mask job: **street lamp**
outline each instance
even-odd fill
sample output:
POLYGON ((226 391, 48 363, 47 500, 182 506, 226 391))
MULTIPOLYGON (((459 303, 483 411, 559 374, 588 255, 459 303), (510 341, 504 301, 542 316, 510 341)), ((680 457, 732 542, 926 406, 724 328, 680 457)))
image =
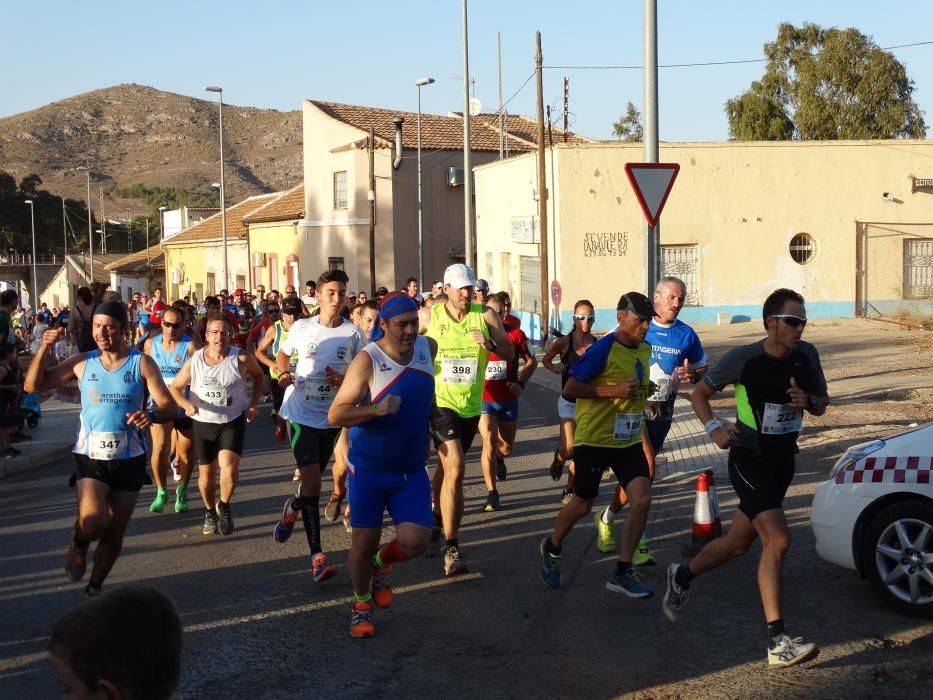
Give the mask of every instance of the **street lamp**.
POLYGON ((79 172, 85 172, 87 179, 87 197, 88 221, 89 250, 90 262, 90 276, 93 281, 94 270, 93 243, 92 223, 90 187, 90 169, 86 166, 79 166, 74 169, 79 172))
POLYGON ((228 276, 227 245, 227 237, 225 213, 224 172, 223 133, 223 104, 222 95, 223 91, 221 87, 207 85, 204 91, 217 93, 219 100, 219 135, 220 157, 220 176, 219 191, 221 215, 222 240, 223 252, 223 271, 224 287, 229 290, 230 288, 228 276))
POLYGON ((424 291, 424 255, 423 234, 422 213, 422 170, 421 149, 422 145, 421 140, 421 88, 435 82, 433 78, 425 77, 414 82, 418 89, 417 140, 417 171, 418 223, 419 263, 419 285, 422 291, 424 291))
POLYGON ((34 313, 37 311, 39 302, 38 298, 37 285, 36 249, 35 227, 34 218, 34 204, 32 200, 25 200, 25 204, 29 205, 31 221, 32 251, 32 267, 33 297, 31 305, 34 313))
POLYGON ((160 237, 160 241, 165 239, 164 223, 164 212, 169 208, 166 206, 160 206, 158 210, 159 210, 160 237))

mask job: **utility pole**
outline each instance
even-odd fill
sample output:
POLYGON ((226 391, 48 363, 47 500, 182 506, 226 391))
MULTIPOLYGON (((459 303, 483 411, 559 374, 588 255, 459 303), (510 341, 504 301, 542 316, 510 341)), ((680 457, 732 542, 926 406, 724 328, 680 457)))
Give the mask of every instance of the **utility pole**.
POLYGON ((64 257, 67 257, 67 216, 65 203, 65 199, 66 198, 62 197, 63 226, 64 257))
POLYGON ((375 298, 376 294, 376 265, 375 226, 376 204, 375 191, 376 185, 374 167, 374 140, 375 138, 374 129, 370 128, 367 142, 369 170, 369 186, 368 190, 369 210, 369 268, 371 284, 371 294, 370 298, 375 298))
POLYGON ((151 281, 151 254, 149 240, 149 219, 150 218, 146 217, 146 241, 147 263, 147 277, 151 281))
POLYGON ((106 244, 107 245, 106 219, 104 209, 104 197, 102 187, 99 187, 100 212, 102 229, 101 240, 101 254, 107 254, 106 244))
POLYGON ((463 70, 464 106, 463 113, 464 127, 463 152, 464 160, 464 206, 465 228, 465 263, 475 270, 475 250, 472 177, 472 165, 470 131, 470 80, 468 50, 468 15, 467 0, 462 0, 463 46, 463 70))
POLYGON ((502 62, 501 39, 501 32, 497 32, 498 78, 498 97, 499 101, 498 110, 499 140, 499 160, 503 160, 504 154, 505 126, 505 118, 503 108, 502 77, 502 62))
POLYGON ((132 232, 131 225, 130 210, 126 208, 126 212, 127 218, 126 217, 127 225, 127 230, 128 252, 133 253, 132 232))
POLYGON ((543 58, 541 44, 541 33, 537 30, 536 38, 535 71, 536 75, 538 143, 537 155, 538 165, 538 175, 537 179, 539 192, 538 204, 539 212, 539 237, 541 292, 541 333, 540 338, 542 345, 546 340, 548 335, 549 317, 549 299, 547 219, 547 204, 548 192, 546 184, 545 135, 543 95, 543 58))
POLYGON ((564 104, 563 115, 563 142, 567 143, 567 134, 569 126, 569 77, 564 76, 564 99, 563 106, 564 104))
MULTIPOLYGON (((659 163, 658 114, 658 62, 657 39, 657 0, 645 0, 644 39, 644 129, 643 158, 646 163, 659 163)), ((650 228, 645 222, 645 248, 646 292, 650 299, 654 289, 661 276, 660 224, 650 228)))

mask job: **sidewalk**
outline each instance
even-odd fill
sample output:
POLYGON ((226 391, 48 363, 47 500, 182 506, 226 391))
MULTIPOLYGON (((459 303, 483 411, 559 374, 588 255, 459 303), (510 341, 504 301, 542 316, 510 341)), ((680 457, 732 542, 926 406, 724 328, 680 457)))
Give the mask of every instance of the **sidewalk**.
POLYGON ((67 458, 75 441, 79 420, 79 405, 60 401, 53 396, 42 403, 42 413, 37 427, 31 430, 28 426, 23 429, 27 434, 32 436, 32 440, 15 443, 15 447, 22 452, 21 456, 6 460, 0 460, 0 479, 36 467, 67 458))

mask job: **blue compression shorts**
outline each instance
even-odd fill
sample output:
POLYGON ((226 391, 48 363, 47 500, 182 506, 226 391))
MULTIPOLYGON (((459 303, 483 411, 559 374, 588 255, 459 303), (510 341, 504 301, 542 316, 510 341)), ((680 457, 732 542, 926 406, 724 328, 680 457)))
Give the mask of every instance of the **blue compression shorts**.
POLYGON ((348 500, 350 507, 350 525, 355 528, 382 528, 383 512, 388 509, 390 516, 395 524, 410 523, 431 527, 433 523, 431 485, 426 469, 421 469, 408 473, 354 470, 352 464, 347 473, 348 500))

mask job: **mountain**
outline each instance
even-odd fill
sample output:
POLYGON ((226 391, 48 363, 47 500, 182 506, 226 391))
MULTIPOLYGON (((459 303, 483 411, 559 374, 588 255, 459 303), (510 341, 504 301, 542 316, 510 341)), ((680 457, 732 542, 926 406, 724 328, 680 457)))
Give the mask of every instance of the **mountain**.
MULTIPOLYGON (((104 188, 107 210, 113 209, 115 217, 128 207, 136 214, 149 213, 149 206, 137 201, 114 200, 107 195, 115 188, 141 183, 149 186, 178 187, 192 191, 209 192, 211 183, 219 180, 218 101, 193 98, 134 84, 124 84, 79 95, 30 111, 0 119, 0 167, 18 179, 35 172, 44 180, 41 189, 80 200, 86 199, 86 176, 73 169, 86 163, 92 171, 92 206, 97 207, 99 186, 104 188)), ((300 110, 285 112, 224 104, 225 189, 228 205, 254 194, 286 189, 302 180, 302 119, 300 110)))

